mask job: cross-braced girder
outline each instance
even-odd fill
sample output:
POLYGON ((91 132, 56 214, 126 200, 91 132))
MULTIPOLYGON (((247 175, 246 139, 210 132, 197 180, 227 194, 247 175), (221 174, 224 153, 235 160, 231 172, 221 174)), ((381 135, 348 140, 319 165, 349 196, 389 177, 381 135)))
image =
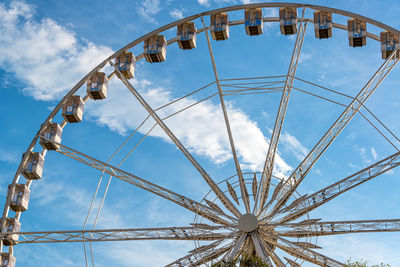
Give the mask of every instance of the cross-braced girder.
MULTIPOLYGON (((297 206, 289 210, 289 214, 279 220, 282 223, 293 220, 304 215, 305 214, 342 194, 347 191, 352 189, 374 178, 379 176, 400 165, 400 152, 398 152, 357 172, 343 179, 308 196, 300 201, 297 206)), ((280 210, 274 215, 277 216, 282 212, 283 214, 285 210, 280 210)))
POLYGON ((397 56, 400 50, 396 49, 391 55, 380 67, 374 75, 370 79, 344 111, 305 158, 289 177, 286 182, 279 196, 276 204, 271 211, 272 214, 281 208, 289 199, 293 193, 317 161, 325 151, 345 127, 357 113, 367 100, 373 93, 398 63, 399 59, 397 56))
POLYGON ((218 226, 210 227, 175 227, 153 228, 127 229, 86 230, 66 231, 51 231, 29 232, 25 232, 1 233, 2 238, 4 238, 11 234, 15 234, 20 235, 19 243, 50 243, 73 242, 88 242, 111 241, 145 240, 190 240, 207 241, 224 239, 230 237, 232 234, 232 229, 218 226))
POLYGON ((344 264, 322 254, 298 245, 290 241, 280 237, 278 237, 278 241, 276 244, 276 246, 290 255, 294 256, 309 262, 312 263, 325 267, 329 266, 330 267, 336 267, 340 266, 341 267, 345 266, 344 264))
POLYGON ((211 44, 209 35, 203 16, 202 18, 202 22, 204 26, 206 38, 208 46, 214 74, 216 81, 217 86, 220 100, 220 104, 222 109, 224 120, 226 127, 232 154, 234 160, 235 166, 239 180, 240 188, 242 196, 242 200, 245 206, 246 212, 250 214, 250 209, 249 196, 246 188, 245 183, 237 154, 229 119, 223 95, 223 91, 220 82, 216 65, 211 44))
MULTIPOLYGON (((56 151, 64 155, 74 159, 89 166, 104 172, 126 182, 132 184, 149 192, 153 193, 173 202, 189 210, 214 222, 229 226, 229 222, 219 217, 219 215, 222 215, 228 218, 235 219, 225 214, 221 214, 220 211, 213 209, 177 193, 152 183, 144 179, 115 167, 93 158, 73 149, 61 144, 52 142, 58 147, 56 151)), ((52 141, 43 137, 50 142, 52 141)))
POLYGON ((392 219, 388 220, 370 220, 348 221, 329 221, 325 222, 303 223, 295 223, 279 224, 275 229, 278 235, 282 236, 297 237, 319 236, 326 235, 348 234, 353 233, 380 232, 396 232, 400 231, 400 219, 392 219))
MULTIPOLYGON (((237 217, 239 218, 241 214, 237 208, 233 204, 213 180, 203 168, 194 158, 191 154, 179 140, 172 132, 164 122, 151 107, 139 93, 132 85, 122 74, 116 67, 115 70, 118 74, 122 82, 151 116, 156 122, 164 131, 174 143, 181 151, 197 170, 201 175, 219 199, 223 205, 237 217)), ((110 61, 109 63, 114 67, 116 66, 110 61)))
POLYGON ((208 262, 209 261, 214 259, 222 255, 232 248, 233 245, 230 243, 217 248, 217 246, 221 244, 223 240, 219 240, 207 246, 207 248, 193 251, 187 255, 165 266, 197 266, 208 262))
MULTIPOLYGON (((86 155, 61 144, 52 142, 59 147, 56 151, 83 163, 173 202, 221 226, 211 226, 200 223, 187 227, 152 228, 148 229, 124 229, 77 231, 35 232, 2 232, 1 253, 4 240, 12 235, 20 235, 19 243, 89 242, 102 241, 139 240, 179 240, 216 241, 192 250, 189 254, 169 265, 198 265, 210 262, 221 257, 234 258, 242 251, 256 252, 270 265, 285 266, 274 250, 284 251, 296 258, 323 266, 342 266, 342 264, 312 250, 320 247, 304 240, 295 242, 287 240, 281 237, 299 238, 328 235, 370 232, 383 232, 400 231, 400 220, 340 221, 323 222, 318 219, 311 219, 296 223, 288 223, 333 199, 343 193, 398 166, 398 153, 311 195, 304 195, 287 204, 293 193, 315 163, 340 132, 359 110, 380 83, 398 62, 398 50, 393 51, 392 55, 357 96, 335 123, 285 183, 283 179, 270 193, 271 176, 280 135, 291 90, 300 90, 293 85, 307 23, 314 21, 303 17, 305 8, 319 8, 311 5, 280 3, 278 7, 303 8, 303 15, 300 22, 297 36, 288 73, 285 81, 277 81, 260 83, 236 84, 221 84, 218 75, 208 34, 208 28, 203 21, 205 27, 197 32, 205 32, 213 65, 218 92, 163 118, 158 116, 158 109, 153 109, 117 68, 108 76, 109 80, 116 75, 156 122, 153 127, 158 125, 197 170, 209 185, 217 197, 212 201, 204 199, 207 205, 202 204, 86 155), (231 95, 251 94, 256 93, 282 92, 282 97, 261 179, 259 186, 255 175, 252 184, 254 200, 253 214, 259 215, 268 208, 273 208, 266 220, 276 224, 262 224, 258 222, 257 228, 250 233, 243 233, 238 224, 242 214, 226 195, 228 191, 236 202, 241 198, 245 205, 246 212, 250 213, 250 200, 236 151, 227 111, 224 102, 224 96, 231 95), (228 190, 223 192, 163 121, 218 94, 219 95, 242 196, 238 198, 230 183, 226 182, 228 190), (222 90, 223 86, 235 89, 222 90), (270 201, 265 205, 271 192, 270 201), (232 213, 236 218, 232 217, 226 210, 232 213), (219 205, 218 199, 226 209, 219 205), (276 206, 269 206, 276 201, 276 206)), ((109 58, 92 71, 69 92, 49 117, 44 124, 50 123, 69 97, 73 95, 87 80, 92 75, 99 71, 119 54, 133 47, 128 45, 109 58)), ((186 18, 155 31, 135 41, 135 45, 156 34, 184 22, 221 12, 243 9, 244 5, 232 8, 224 8, 186 18)), ((8 216, 11 194, 8 194, 2 220, 3 225, 8 216)), ((11 189, 17 184, 22 167, 26 162, 25 156, 11 185, 11 189)), ((27 151, 33 151, 37 139, 44 136, 39 132, 27 151)), ((267 4, 252 4, 245 7, 253 8, 272 7, 267 4)), ((243 20, 228 21, 228 26, 243 24, 243 20)), ((279 18, 262 18, 262 21, 279 21, 279 18)), ((379 40, 379 36, 367 32, 368 37, 379 40)), ((345 29, 345 25, 333 23, 333 27, 345 29)), ((285 257, 291 266, 301 266, 285 257)), ((15 219, 19 220, 22 212, 15 212, 15 219)), ((176 37, 166 42, 170 44, 176 42, 176 37)), ((139 54, 135 60, 143 58, 145 54, 139 54)), ((62 128, 68 123, 64 120, 60 124, 62 128)), ((336 11, 322 7, 321 11, 336 11)), ((90 96, 83 96, 84 103, 90 96)), ((394 29, 383 27, 387 30, 392 30, 398 34, 394 29)), ((28 189, 32 181, 27 181, 28 189)), ((13 253, 12 245, 8 252, 13 253)), ((46 154, 45 148, 41 153, 46 154)), ((372 21, 367 18, 368 24, 372 21)))
MULTIPOLYGON (((268 150, 259 187, 260 192, 258 197, 255 201, 259 201, 259 211, 262 212, 266 202, 268 195, 275 159, 278 143, 287 109, 294 80, 303 43, 305 36, 307 26, 307 22, 303 22, 305 11, 303 8, 302 17, 298 27, 299 27, 288 71, 283 89, 282 95, 271 138, 270 141, 268 150)), ((255 208, 257 209, 257 204, 255 208)))

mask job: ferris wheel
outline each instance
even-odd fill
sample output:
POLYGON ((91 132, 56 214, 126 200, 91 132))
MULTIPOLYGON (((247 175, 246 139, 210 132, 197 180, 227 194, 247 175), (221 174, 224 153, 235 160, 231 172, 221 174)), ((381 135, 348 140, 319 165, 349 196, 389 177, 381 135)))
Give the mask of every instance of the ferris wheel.
MULTIPOLYGON (((312 193, 307 194, 298 189, 317 162, 352 119, 365 108, 365 103, 399 62, 399 31, 372 19, 346 11, 322 6, 292 3, 262 3, 227 7, 196 14, 161 27, 133 41, 106 59, 81 79, 63 98, 51 112, 28 147, 10 185, 2 216, 2 230, 0 267, 13 267, 17 263, 13 252, 20 246, 38 243, 81 242, 88 244, 95 242, 149 240, 193 240, 196 248, 166 266, 187 266, 210 265, 223 260, 234 261, 241 255, 257 255, 269 266, 300 266, 305 263, 323 266, 342 266, 346 264, 320 252, 317 240, 327 236, 359 233, 400 231, 400 219, 352 220, 327 220, 310 216, 311 212, 346 192, 387 172, 400 165, 400 152, 392 142, 397 151, 372 164, 312 193), (45 158, 57 153, 69 157, 86 167, 98 170, 102 177, 106 174, 151 193, 156 198, 160 197, 186 209, 194 215, 194 220, 184 227, 173 226, 167 227, 116 229, 92 229, 45 231, 24 231, 20 221, 23 213, 27 212, 31 191, 31 185, 45 174, 45 158), (84 153, 62 142, 62 133, 68 130, 68 125, 83 123, 84 107, 86 102, 96 100, 95 104, 106 99, 112 92, 112 78, 121 82, 147 112, 147 116, 111 157, 117 154, 126 143, 147 121, 152 120, 154 124, 138 143, 136 149, 155 127, 159 127, 162 131, 198 173, 198 179, 203 179, 209 187, 203 199, 195 200, 166 188, 110 162, 91 156, 89 151, 84 153), (380 42, 383 63, 355 95, 348 95, 299 78, 296 74, 308 25, 313 23, 315 39, 330 39, 334 29, 347 31, 349 46, 361 49, 369 40, 380 42), (315 98, 319 95, 293 86, 295 82, 303 82, 310 86, 349 98, 348 104, 337 103, 344 110, 288 176, 274 172, 278 152, 278 147, 292 91, 298 90, 315 98), (294 37, 294 45, 286 74, 279 76, 220 78, 217 64, 214 56, 213 41, 222 42, 230 38, 230 27, 245 27, 245 35, 254 36, 262 35, 264 24, 279 22, 281 35, 294 37), (199 38, 205 38, 214 79, 210 84, 189 92, 159 107, 150 106, 151 99, 144 98, 134 83, 136 62, 145 60, 149 63, 160 63, 166 61, 168 46, 177 46, 182 50, 195 50, 199 38), (167 120, 188 111, 211 98, 218 100, 234 166, 230 174, 217 181, 195 157, 192 152, 168 125, 167 120), (232 96, 258 95, 268 93, 279 94, 280 99, 272 131, 263 167, 257 170, 248 171, 240 161, 232 125, 234 120, 225 98, 232 96), (212 84, 217 89, 194 102, 185 102, 172 113, 160 115, 162 110, 209 88, 212 84), (279 8, 279 16, 265 16, 263 10, 279 8), (242 12, 244 18, 237 20, 229 20, 231 12, 242 12), (347 19, 347 25, 334 22, 332 15, 347 19), (369 25, 381 31, 379 35, 366 31, 369 25), (170 39, 165 38, 171 29, 176 29, 176 35, 170 39), (136 55, 131 51, 143 45, 143 53, 136 55), (307 17, 312 11, 313 17, 307 17)), ((398 140, 396 136, 371 112, 367 110, 398 140)), ((99 184, 89 210, 91 210, 99 188, 99 184)))

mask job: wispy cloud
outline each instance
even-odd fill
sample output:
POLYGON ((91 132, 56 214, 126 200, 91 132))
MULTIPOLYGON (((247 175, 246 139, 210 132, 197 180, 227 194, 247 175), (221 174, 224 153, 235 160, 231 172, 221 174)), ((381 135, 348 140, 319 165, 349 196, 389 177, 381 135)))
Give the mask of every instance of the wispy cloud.
MULTIPOLYGON (((43 100, 51 100, 62 96, 82 75, 88 71, 100 60, 113 52, 110 48, 80 41, 73 32, 59 25, 51 19, 43 19, 40 23, 31 19, 35 9, 26 3, 13 4, 7 9, 4 4, 0 4, 0 22, 4 33, 0 39, 0 66, 13 71, 18 78, 26 82, 28 86, 23 90, 36 99, 43 100)), ((181 140, 194 153, 208 158, 218 164, 223 164, 232 157, 224 123, 219 105, 208 102, 204 102, 179 115, 169 119, 167 123, 181 140)), ((88 115, 100 124, 108 126, 112 130, 122 134, 135 128, 146 115, 144 109, 132 104, 133 99, 127 90, 113 81, 109 86, 116 87, 107 100, 95 105, 88 104, 88 115)), ((262 168, 268 144, 268 140, 255 122, 239 109, 228 102, 228 110, 239 156, 245 169, 258 170, 262 168)), ((159 106, 172 100, 170 92, 145 80, 135 81, 135 83, 152 106, 159 106)), ((142 3, 139 11, 143 15, 153 15, 160 11, 160 4, 158 0, 149 0, 142 3)), ((193 98, 188 98, 172 106, 159 113, 163 115, 170 114, 197 101, 193 98)), ((278 154, 276 161, 276 175, 285 175, 292 169, 278 154)), ((159 128, 150 135, 169 140, 159 128)), ((299 148, 298 141, 295 145, 299 148)))
MULTIPOLYGON (((109 55, 112 51, 106 47, 98 47, 91 43, 82 43, 76 38, 75 34, 59 25, 53 20, 47 19, 37 22, 31 20, 34 8, 24 3, 14 4, 8 10, 4 4, 0 5, 1 23, 5 33, 1 38, 5 41, 1 45, 4 49, 0 56, 0 65, 9 64, 17 77, 25 81, 29 85, 24 91, 39 100, 49 100, 62 96, 71 85, 71 81, 75 81, 91 68, 94 62, 109 55), (26 77, 26 69, 31 70, 26 77)), ((224 123, 219 106, 207 101, 196 106, 182 114, 168 120, 168 125, 174 130, 176 134, 191 151, 197 154, 208 158, 218 164, 222 164, 232 158, 229 144, 224 123)), ((255 122, 239 109, 228 102, 228 110, 235 139, 237 150, 244 168, 254 170, 262 169, 268 144, 268 140, 255 122)), ((135 128, 146 114, 143 109, 131 104, 133 100, 126 89, 118 85, 106 101, 88 107, 89 116, 95 119, 99 124, 106 125, 112 130, 122 134, 135 128), (130 116, 135 113, 139 115, 130 116)), ((145 80, 135 82, 152 106, 159 106, 172 100, 170 92, 145 80)), ((154 14, 160 11, 159 1, 144 1, 141 8, 143 14, 154 14)), ((197 101, 193 98, 188 98, 162 111, 161 115, 170 114, 197 101)), ((278 154, 276 161, 276 175, 285 175, 292 169, 278 154)), ((287 133, 285 137, 289 145, 293 145, 298 157, 302 154, 304 149, 297 139, 287 133)), ((169 140, 159 128, 150 135, 169 140)), ((14 160, 4 154, 2 160, 14 160)), ((113 81, 111 85, 116 86, 113 81)))
POLYGON ((299 160, 303 160, 307 154, 308 153, 308 149, 304 147, 298 139, 294 136, 287 132, 284 132, 281 136, 281 141, 283 145, 287 146, 295 157, 299 160))
POLYGON ((175 19, 181 19, 185 16, 183 15, 184 9, 180 8, 182 9, 178 9, 176 8, 172 10, 169 13, 170 16, 175 19))
MULTIPOLYGON (((85 189, 61 182, 52 182, 47 180, 34 184, 32 189, 34 193, 31 200, 41 206, 46 207, 46 210, 54 215, 60 215, 58 216, 53 216, 54 220, 62 219, 63 220, 68 219, 69 224, 78 228, 82 226, 88 211, 89 205, 92 199, 92 195, 85 189), (59 203, 56 205, 53 203, 59 203)), ((110 207, 106 203, 101 212, 101 220, 99 221, 98 228, 108 229, 113 228, 118 228, 129 227, 122 218, 122 214, 117 210, 110 207)), ((99 196, 94 205, 89 222, 93 220, 100 203, 99 196)))
POLYGON ((198 0, 198 3, 201 5, 205 6, 209 6, 210 4, 208 0, 198 0))
POLYGON ((179 258, 188 254, 188 250, 194 249, 193 241, 182 241, 178 242, 168 241, 141 241, 134 243, 117 245, 110 248, 104 249, 115 261, 116 266, 148 266, 150 267, 163 266, 172 262, 179 258), (153 256, 157 254, 157 258, 153 256), (134 263, 131 259, 135 259, 134 263))
POLYGON ((18 157, 17 153, 14 152, 9 150, 4 149, 0 147, 0 161, 6 162, 9 163, 16 163, 18 161, 18 157))
POLYGON ((239 0, 241 1, 234 0, 197 0, 200 5, 208 7, 212 4, 230 4, 245 3, 251 0, 239 0))
POLYGON ((204 6, 208 7, 212 4, 248 4, 260 2, 256 0, 197 0, 199 4, 204 6))
MULTIPOLYGON (((223 164, 232 158, 225 125, 220 106, 211 102, 203 102, 175 116, 167 119, 166 123, 189 150, 198 155, 208 158, 217 164, 223 164)), ((114 131, 124 134, 131 130, 136 128, 147 114, 139 104, 132 105, 133 97, 118 81, 109 85, 113 87, 113 93, 107 100, 90 107, 89 111, 93 119, 99 123, 107 126, 114 131), (135 117, 130 114, 137 114, 135 117)), ((263 165, 269 142, 255 122, 239 109, 228 102, 227 107, 236 146, 243 168, 254 170, 260 170, 263 165)), ((144 97, 154 107, 163 105, 173 100, 171 92, 148 81, 132 81, 144 97)), ((171 114, 197 102, 196 98, 186 98, 158 112, 161 117, 171 114)), ((285 175, 292 169, 278 154, 276 161, 276 175, 285 175)), ((170 143, 170 140, 161 129, 157 128, 149 135, 159 137, 170 143)), ((301 148, 300 143, 296 142, 297 150, 301 148)), ((147 129, 142 129, 141 133, 145 133, 147 129)))
POLYGON ((377 160, 378 156, 378 155, 374 147, 371 147, 371 154, 374 160, 377 160))
POLYGON ((160 0, 144 0, 146 1, 142 1, 141 5, 139 6, 137 11, 139 15, 143 17, 148 22, 155 24, 159 24, 158 23, 154 17, 154 16, 160 12, 162 8, 161 7, 160 0))
POLYGON ((74 33, 56 23, 54 20, 47 18, 38 22, 32 19, 34 12, 34 7, 23 2, 18 2, 12 1, 8 9, 4 3, 0 4, 0 28, 2 33, 0 36, 0 67, 15 74, 18 79, 28 84, 23 90, 26 94, 30 95, 39 100, 51 100, 60 97, 73 86, 75 82, 103 59, 111 54, 112 50, 103 46, 97 46, 93 43, 77 39, 74 33))
POLYGON ((372 162, 377 160, 378 156, 378 155, 374 147, 369 148, 371 149, 364 148, 366 147, 362 147, 358 149, 359 151, 359 153, 363 161, 363 163, 368 163, 366 164, 372 163, 372 162))

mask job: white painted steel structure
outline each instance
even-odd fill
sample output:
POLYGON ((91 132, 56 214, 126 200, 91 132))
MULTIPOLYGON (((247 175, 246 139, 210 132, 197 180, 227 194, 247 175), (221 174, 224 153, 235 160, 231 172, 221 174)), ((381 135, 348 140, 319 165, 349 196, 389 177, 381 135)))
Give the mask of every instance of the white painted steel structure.
MULTIPOLYGON (((397 64, 399 60, 397 50, 391 54, 355 97, 348 96, 352 99, 350 104, 335 103, 345 107, 344 111, 291 175, 286 179, 273 177, 274 160, 292 89, 312 94, 293 86, 302 46, 306 32, 307 24, 314 23, 312 19, 305 17, 305 10, 326 11, 349 18, 355 18, 399 36, 399 31, 377 21, 352 13, 328 7, 294 3, 262 3, 228 7, 205 12, 182 19, 164 26, 145 35, 122 48, 101 63, 78 82, 53 110, 27 149, 27 152, 33 151, 39 138, 53 144, 55 151, 100 171, 168 200, 185 208, 195 214, 195 222, 189 227, 176 227, 137 229, 80 230, 74 231, 2 232, 0 251, 12 255, 14 246, 9 246, 8 251, 4 244, 10 236, 19 235, 19 244, 36 243, 81 242, 134 240, 194 240, 198 245, 200 241, 212 241, 210 244, 199 246, 188 254, 166 266, 194 266, 213 262, 217 260, 234 260, 242 253, 258 254, 269 266, 296 266, 300 260, 322 266, 343 266, 343 263, 315 251, 319 246, 310 242, 310 238, 317 236, 369 232, 385 232, 400 231, 400 219, 377 220, 335 221, 324 222, 317 218, 309 218, 308 213, 345 192, 382 174, 400 165, 398 152, 311 195, 300 195, 295 191, 317 161, 356 114, 360 114, 368 120, 360 111, 368 99, 397 64), (145 179, 87 155, 64 144, 52 141, 43 135, 45 128, 54 118, 68 101, 94 74, 103 69, 108 64, 114 67, 114 71, 108 74, 108 78, 118 77, 149 114, 154 121, 158 125, 195 168, 207 183, 211 190, 202 201, 196 201, 155 184, 145 179), (116 67, 113 61, 116 57, 155 35, 160 34, 185 22, 194 21, 200 19, 203 27, 196 32, 198 36, 204 32, 207 43, 215 81, 206 86, 216 84, 218 91, 202 100, 162 119, 158 113, 159 108, 151 107, 127 78, 116 67), (287 74, 282 76, 234 79, 220 79, 209 35, 210 27, 206 26, 204 18, 214 14, 254 8, 276 8, 287 7, 297 8, 301 14, 298 23, 297 35, 287 74), (214 96, 218 95, 235 166, 236 175, 218 183, 212 178, 165 123, 164 120, 214 96), (234 141, 234 136, 224 98, 225 96, 267 92, 282 93, 281 99, 272 135, 263 170, 258 173, 244 173, 241 168, 234 141), (238 207, 240 200, 244 203, 246 213, 241 213, 238 207), (238 197, 236 188, 240 188, 238 197), (251 203, 250 196, 255 200, 251 203)), ((10 210, 11 195, 8 194, 2 217, 2 227, 6 224, 7 218, 14 214, 10 210)), ((12 190, 20 180, 22 169, 28 159, 28 153, 22 159, 11 185, 12 190)), ((278 17, 262 17, 263 22, 278 22, 278 17)), ((229 21, 229 26, 244 25, 244 20, 229 21)), ((347 31, 347 26, 332 22, 333 27, 347 31)), ((367 32, 367 37, 379 41, 379 36, 367 32)), ((23 212, 17 211, 13 216, 18 220, 23 212)), ((177 37, 167 41, 168 45, 177 42, 177 37)), ((137 62, 145 56, 141 54, 136 57, 137 62)), ((44 149, 40 154, 45 157, 48 151, 44 149)), ((66 127, 66 121, 61 121, 61 128, 66 127)), ((26 187, 30 187, 32 180, 27 180, 26 187)), ((83 102, 87 101, 89 96, 82 96, 83 102)))

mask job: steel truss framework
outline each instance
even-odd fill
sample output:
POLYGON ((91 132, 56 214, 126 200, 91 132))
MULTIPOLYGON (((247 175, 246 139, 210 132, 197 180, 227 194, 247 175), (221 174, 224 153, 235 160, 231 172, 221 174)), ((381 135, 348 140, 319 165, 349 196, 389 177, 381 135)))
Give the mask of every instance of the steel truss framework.
MULTIPOLYGON (((1 251, 4 252, 3 241, 17 234, 19 244, 40 243, 152 240, 191 240, 198 242, 212 241, 207 244, 198 246, 187 254, 166 266, 195 266, 219 260, 236 260, 241 253, 257 255, 270 266, 300 266, 298 259, 321 266, 345 266, 340 262, 314 250, 322 247, 310 242, 310 238, 318 236, 373 232, 389 232, 400 231, 400 219, 339 221, 322 221, 318 218, 309 218, 308 213, 344 193, 399 166, 400 151, 310 195, 295 196, 296 190, 317 161, 356 114, 361 114, 360 110, 369 98, 398 63, 399 50, 394 51, 359 92, 348 105, 337 103, 345 107, 344 111, 305 158, 287 179, 277 179, 272 176, 277 149, 292 89, 307 92, 293 86, 308 22, 314 21, 305 17, 305 9, 327 11, 362 20, 400 36, 400 32, 381 23, 349 12, 320 6, 288 3, 263 3, 237 6, 210 11, 195 15, 164 26, 132 42, 108 58, 84 77, 62 100, 52 112, 31 143, 27 151, 33 151, 39 137, 53 143, 57 148, 57 152, 91 167, 170 201, 215 224, 213 226, 199 221, 187 227, 61 231, 7 232, 1 233, 1 251), (232 178, 226 180, 226 191, 221 183, 216 183, 165 123, 166 119, 177 113, 161 118, 155 108, 151 107, 134 86, 116 68, 108 77, 118 76, 121 81, 145 109, 154 121, 159 126, 199 173, 209 186, 215 198, 198 202, 187 197, 162 187, 142 178, 85 154, 63 144, 53 142, 43 136, 44 127, 50 122, 73 94, 95 73, 101 69, 108 63, 114 67, 113 59, 123 52, 142 42, 147 38, 181 24, 200 18, 204 27, 196 32, 204 34, 207 41, 215 81, 218 91, 197 103, 204 101, 214 96, 218 96, 220 102, 236 172, 237 181, 232 183, 232 178), (271 77, 276 80, 260 82, 246 78, 239 82, 238 79, 220 79, 208 30, 203 17, 218 13, 258 7, 293 7, 302 9, 302 15, 299 21, 297 34, 287 75, 271 77), (236 148, 224 97, 230 95, 238 95, 268 92, 281 93, 281 99, 263 169, 261 173, 251 173, 249 178, 242 172, 236 148), (241 213, 238 207, 240 200, 244 205, 246 213, 241 213), (251 206, 250 196, 255 200, 251 206), (235 192, 239 187, 240 196, 235 192), (294 221, 302 217, 302 221, 294 221)), ((21 162, 11 186, 13 188, 18 183, 22 168, 27 160, 26 155, 21 162)), ((2 227, 6 222, 5 218, 9 215, 10 195, 8 195, 2 218, 2 227)), ((229 22, 231 26, 243 24, 243 20, 229 22)), ((264 22, 279 21, 278 18, 263 18, 264 22)), ((347 29, 344 25, 333 23, 334 28, 347 29)), ((379 41, 378 36, 368 32, 368 37, 379 41)), ((168 41, 168 45, 177 42, 175 38, 168 41)), ((16 212, 15 217, 19 219, 22 212, 16 212)), ((136 61, 143 58, 143 54, 136 57, 136 61)), ((13 254, 12 245, 8 253, 13 254)), ((195 105, 194 104, 181 110, 185 110, 195 105)), ((61 127, 67 125, 63 120, 61 127)), ((32 182, 27 181, 28 188, 32 182)), ((42 156, 48 151, 43 150, 42 156)))

